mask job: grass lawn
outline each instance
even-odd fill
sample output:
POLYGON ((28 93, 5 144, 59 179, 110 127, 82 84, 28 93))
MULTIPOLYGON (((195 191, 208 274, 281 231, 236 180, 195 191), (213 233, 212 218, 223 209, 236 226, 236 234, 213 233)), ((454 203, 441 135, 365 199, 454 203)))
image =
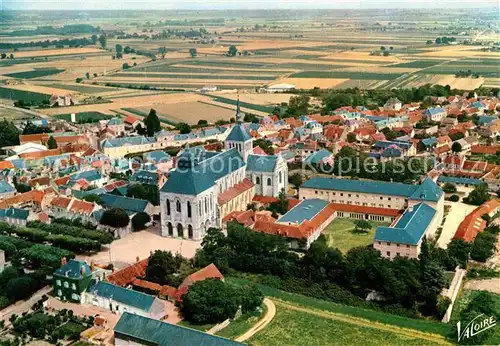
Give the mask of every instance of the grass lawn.
POLYGON ((207 331, 211 329, 216 324, 200 324, 202 325, 193 324, 185 320, 183 320, 179 322, 178 321, 177 325, 184 327, 202 331, 207 331))
POLYGON ((333 222, 328 225, 323 232, 328 241, 328 245, 338 249, 345 253, 350 249, 354 247, 369 245, 373 243, 374 236, 377 226, 382 225, 388 225, 389 223, 369 221, 372 225, 372 228, 366 233, 362 233, 354 232, 355 226, 353 219, 341 218, 336 218, 333 222))
POLYGON ((410 333, 406 335, 386 330, 382 330, 360 321, 356 323, 345 322, 334 318, 330 318, 328 314, 323 315, 320 310, 304 309, 303 311, 297 310, 287 304, 282 304, 279 302, 276 303, 277 312, 274 318, 267 327, 253 336, 248 342, 251 345, 344 345, 399 345, 403 346, 420 345, 438 345, 429 340, 424 340, 410 333))
MULTIPOLYGON (((352 318, 357 318, 369 321, 375 323, 380 323, 407 329, 415 329, 416 331, 430 333, 445 336, 450 335, 450 325, 434 321, 422 319, 416 319, 392 314, 380 311, 358 307, 349 306, 328 301, 304 296, 299 294, 286 292, 269 286, 255 284, 260 288, 264 295, 273 299, 276 298, 283 301, 300 306, 348 316, 352 318)), ((253 282, 245 279, 231 277, 226 277, 225 279, 228 283, 239 286, 253 282)))
POLYGON ((220 331, 216 333, 216 335, 231 339, 234 339, 248 331, 251 328, 265 315, 267 308, 263 303, 261 312, 257 311, 243 314, 237 319, 233 321, 226 327, 220 331))

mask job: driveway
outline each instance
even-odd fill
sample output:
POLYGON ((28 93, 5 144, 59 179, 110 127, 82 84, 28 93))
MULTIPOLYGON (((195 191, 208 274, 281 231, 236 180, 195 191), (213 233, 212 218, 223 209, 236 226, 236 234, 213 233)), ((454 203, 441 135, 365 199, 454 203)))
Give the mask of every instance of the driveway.
POLYGON ((136 258, 143 259, 149 257, 151 252, 158 250, 164 250, 182 254, 185 258, 193 258, 197 249, 201 247, 201 241, 195 241, 183 239, 176 239, 161 236, 159 228, 155 227, 142 231, 132 233, 123 238, 114 241, 100 252, 91 256, 77 256, 78 259, 89 261, 93 261, 99 264, 104 264, 112 263, 115 269, 120 269, 128 266, 136 262, 136 258))
POLYGON ((445 202, 445 206, 446 205, 452 206, 448 213, 440 236, 437 242, 437 246, 445 249, 454 236, 457 230, 459 225, 468 214, 473 211, 477 207, 458 202, 445 202))

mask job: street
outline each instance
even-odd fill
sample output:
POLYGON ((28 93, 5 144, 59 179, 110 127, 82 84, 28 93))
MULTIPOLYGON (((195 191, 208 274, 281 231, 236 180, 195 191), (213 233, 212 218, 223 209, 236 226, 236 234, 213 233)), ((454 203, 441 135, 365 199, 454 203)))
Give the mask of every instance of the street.
POLYGON ((442 227, 443 229, 439 238, 437 242, 437 246, 445 249, 450 241, 451 241, 457 230, 459 225, 463 220, 470 212, 476 208, 476 206, 469 205, 459 202, 445 202, 445 205, 451 206, 451 208, 442 227))

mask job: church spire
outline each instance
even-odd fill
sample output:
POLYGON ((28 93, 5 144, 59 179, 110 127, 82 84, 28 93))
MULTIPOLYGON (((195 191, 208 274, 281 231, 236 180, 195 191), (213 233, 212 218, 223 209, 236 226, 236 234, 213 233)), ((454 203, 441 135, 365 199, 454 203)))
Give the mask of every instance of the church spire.
POLYGON ((238 96, 237 101, 236 118, 236 122, 239 124, 241 124, 241 117, 240 106, 239 93, 238 96))

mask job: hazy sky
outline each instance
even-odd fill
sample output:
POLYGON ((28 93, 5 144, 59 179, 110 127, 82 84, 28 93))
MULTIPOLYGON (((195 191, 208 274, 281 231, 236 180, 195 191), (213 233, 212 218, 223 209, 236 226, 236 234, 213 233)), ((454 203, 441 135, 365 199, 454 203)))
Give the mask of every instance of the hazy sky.
POLYGON ((26 9, 49 10, 57 9, 62 10, 118 9, 244 9, 284 9, 341 8, 363 9, 378 8, 452 8, 456 7, 465 8, 491 7, 495 6, 499 8, 500 0, 181 0, 83 0, 0 0, 0 9, 12 9, 19 10, 26 9))

